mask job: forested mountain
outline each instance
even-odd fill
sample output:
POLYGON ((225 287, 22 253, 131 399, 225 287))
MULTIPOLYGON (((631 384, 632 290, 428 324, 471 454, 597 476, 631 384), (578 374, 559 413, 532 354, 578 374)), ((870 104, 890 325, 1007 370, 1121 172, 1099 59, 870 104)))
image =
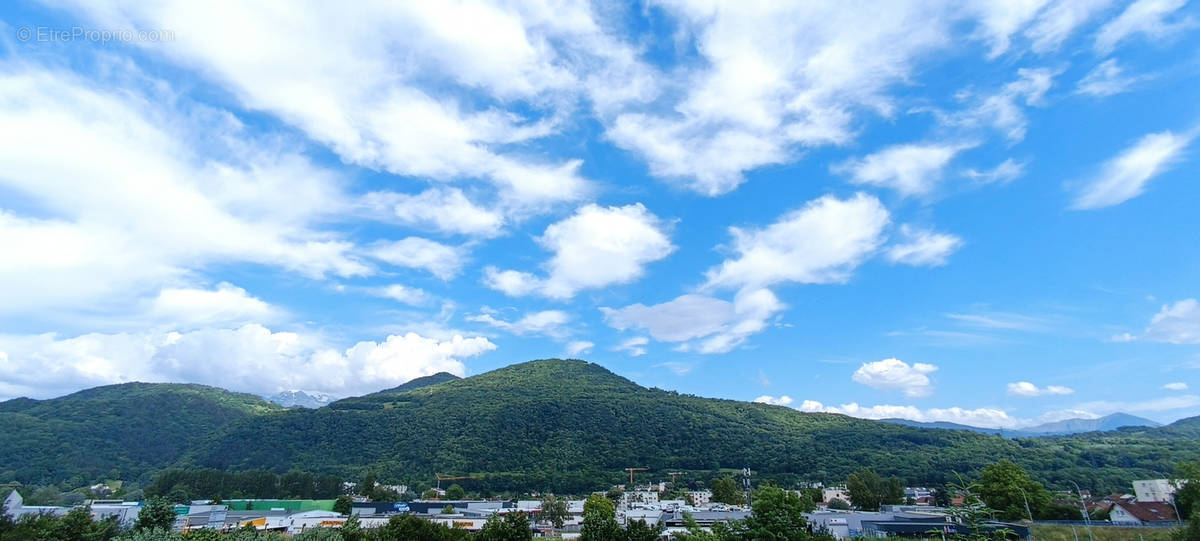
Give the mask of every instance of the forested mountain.
MULTIPOLYGON (((1128 490, 1128 482, 1200 457, 1200 423, 1182 421, 1163 428, 1127 428, 1111 432, 1048 438, 1014 439, 956 430, 929 430, 826 414, 803 413, 785 407, 703 398, 644 387, 584 361, 544 360, 519 364, 464 379, 447 375, 309 410, 282 410, 252 397, 197 386, 135 386, 144 393, 157 387, 161 395, 189 396, 185 391, 201 389, 213 397, 238 398, 240 406, 216 415, 229 421, 190 419, 181 427, 176 417, 185 413, 165 407, 126 407, 142 431, 137 438, 125 433, 106 438, 104 429, 71 432, 54 428, 73 419, 67 410, 61 419, 50 407, 39 416, 8 411, 27 407, 24 402, 0 404, 3 415, 25 415, 25 432, 59 435, 26 441, 5 433, 3 441, 4 475, 23 482, 41 482, 70 475, 108 471, 104 464, 117 463, 123 476, 170 466, 235 471, 263 469, 281 473, 296 470, 355 478, 371 470, 382 480, 428 487, 434 473, 479 476, 466 482, 471 490, 523 489, 586 492, 622 480, 625 467, 648 467, 652 472, 687 471, 698 481, 726 468, 751 467, 761 477, 787 484, 800 479, 836 482, 865 465, 886 476, 897 475, 914 484, 938 484, 1006 457, 1023 465, 1053 489, 1073 480, 1096 491, 1128 490), (96 457, 77 448, 85 435, 84 447, 99 444, 107 451, 96 457), (142 446, 164 446, 171 448, 151 452, 142 446), (125 459, 114 451, 127 448, 125 459)), ((118 408, 112 405, 88 409, 93 417, 118 408)), ((121 420, 104 418, 100 424, 114 428, 121 420)))
POLYGON ((175 463, 188 451, 229 423, 282 410, 281 407, 249 394, 234 393, 204 385, 128 383, 94 388, 50 400, 13 399, 0 404, 0 479, 34 483, 71 480, 75 487, 101 478, 133 478, 147 471, 175 463))

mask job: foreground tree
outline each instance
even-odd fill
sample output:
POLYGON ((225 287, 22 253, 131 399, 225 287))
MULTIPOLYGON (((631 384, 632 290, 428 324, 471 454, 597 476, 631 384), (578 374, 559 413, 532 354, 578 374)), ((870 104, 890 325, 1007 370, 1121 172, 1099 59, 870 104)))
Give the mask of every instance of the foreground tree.
POLYGON ((722 503, 734 505, 744 504, 745 497, 732 477, 724 477, 713 479, 711 483, 712 501, 722 503))
POLYGON ((813 510, 812 502, 800 497, 796 493, 775 487, 769 486, 760 489, 755 495, 752 507, 752 514, 744 520, 730 525, 732 530, 737 539, 754 540, 791 541, 811 540, 814 536, 808 531, 808 523, 803 513, 813 510))
POLYGON ((623 538, 623 532, 615 517, 615 509, 611 501, 604 496, 593 494, 585 501, 583 515, 583 522, 581 530, 581 541, 617 541, 623 538))
POLYGON ((504 515, 493 514, 473 538, 478 541, 528 541, 533 539, 530 523, 525 513, 517 512, 504 515))
POLYGON ((562 528, 569 517, 568 504, 567 499, 550 496, 543 499, 541 503, 541 519, 557 528, 562 528))
POLYGON ((176 517, 173 505, 163 498, 152 498, 139 512, 134 527, 135 530, 163 530, 170 531, 174 523, 176 517))
MULTIPOLYGON (((983 503, 995 511, 998 518, 1005 520, 1019 520, 1027 518, 1030 513, 1039 518, 1044 516, 1051 503, 1051 495, 1042 485, 1031 478, 1024 468, 1008 460, 1002 460, 983 469, 978 486, 978 494, 983 503), (1028 500, 1029 510, 1025 508, 1028 500)), ((1071 510, 1078 518, 1078 508, 1071 510)))
POLYGON ((903 502, 903 481, 898 478, 893 477, 885 481, 881 476, 868 469, 864 468, 850 475, 847 480, 847 488, 851 503, 864 511, 878 511, 883 504, 899 504, 903 502))

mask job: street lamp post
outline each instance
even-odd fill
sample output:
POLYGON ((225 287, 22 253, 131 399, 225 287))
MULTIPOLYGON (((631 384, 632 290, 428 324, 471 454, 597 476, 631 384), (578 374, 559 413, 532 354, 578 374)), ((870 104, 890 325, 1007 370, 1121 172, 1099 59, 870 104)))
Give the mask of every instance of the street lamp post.
POLYGON ((1081 512, 1083 516, 1086 528, 1088 532, 1089 538, 1091 541, 1095 541, 1090 528, 1090 519, 1087 512, 1086 503, 1083 497, 1082 492, 1078 484, 1072 480, 1071 482, 1075 487, 1081 503, 1081 512))
POLYGON ((1034 541, 1034 536, 1033 532, 1034 520, 1029 504, 1026 493, 1022 488, 1018 486, 1018 490, 1021 492, 1026 510, 1030 520, 1030 541, 1034 541))

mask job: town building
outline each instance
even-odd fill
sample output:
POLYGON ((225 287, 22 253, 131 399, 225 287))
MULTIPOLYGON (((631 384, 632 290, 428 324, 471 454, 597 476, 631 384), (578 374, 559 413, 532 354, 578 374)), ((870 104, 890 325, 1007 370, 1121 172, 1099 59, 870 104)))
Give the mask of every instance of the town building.
POLYGON ((1114 502, 1113 506, 1110 512, 1110 521, 1114 524, 1131 524, 1142 525, 1174 522, 1178 520, 1171 505, 1167 503, 1152 501, 1135 501, 1119 500, 1114 502))
POLYGON ((1136 500, 1140 502, 1171 502, 1177 488, 1176 484, 1167 479, 1153 479, 1151 480, 1137 480, 1133 481, 1133 487, 1136 500))

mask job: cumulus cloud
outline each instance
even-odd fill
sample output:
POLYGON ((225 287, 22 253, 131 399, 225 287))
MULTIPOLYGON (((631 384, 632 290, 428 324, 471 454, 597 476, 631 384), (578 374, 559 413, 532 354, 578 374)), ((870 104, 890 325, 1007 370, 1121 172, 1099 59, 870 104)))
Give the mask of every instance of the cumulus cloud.
POLYGON ((1142 194, 1150 180, 1168 170, 1181 156, 1194 137, 1190 134, 1176 134, 1166 131, 1146 135, 1103 165, 1098 174, 1079 190, 1071 207, 1078 210, 1098 209, 1117 205, 1142 194))
POLYGON ((486 181, 505 205, 527 207, 580 199, 589 191, 589 182, 579 175, 579 160, 543 158, 511 148, 554 134, 563 109, 572 107, 588 67, 610 64, 606 59, 627 48, 605 33, 588 3, 556 6, 428 3, 359 5, 353 11, 311 2, 282 21, 271 7, 241 5, 235 14, 180 5, 103 2, 76 3, 79 17, 106 28, 172 28, 176 39, 147 48, 148 53, 191 68, 229 92, 247 109, 269 113, 335 151, 344 161, 405 176, 456 182, 486 181), (221 41, 204 38, 211 28, 231 29, 221 41), (457 97, 474 90, 490 98, 482 101, 457 97))
POLYGON ((1050 385, 1043 388, 1040 388, 1034 384, 1026 381, 1007 384, 1007 393, 1011 395, 1025 397, 1034 397, 1050 395, 1069 395, 1074 393, 1073 389, 1063 386, 1050 385))
POLYGON ((644 111, 639 102, 603 114, 611 140, 638 155, 649 164, 651 173, 706 195, 726 194, 744 181, 744 173, 762 166, 794 161, 803 147, 845 143, 853 139, 855 115, 862 112, 890 114, 893 106, 886 92, 892 85, 904 82, 921 56, 950 44, 949 31, 958 13, 924 2, 888 2, 874 6, 871 15, 831 4, 799 3, 738 4, 719 7, 703 3, 682 2, 665 4, 662 8, 680 22, 680 36, 691 40, 701 59, 695 66, 660 75, 668 106, 657 112, 644 111))
POLYGON ((593 342, 581 340, 579 341, 572 341, 567 343, 565 349, 566 355, 571 356, 575 356, 588 353, 593 349, 595 345, 593 342))
POLYGON ((485 269, 485 285, 513 296, 535 293, 555 299, 572 298, 578 291, 632 282, 641 277, 647 264, 663 259, 676 249, 669 239, 666 224, 640 204, 618 207, 603 207, 593 204, 581 208, 572 216, 548 226, 537 243, 554 254, 544 266, 548 275, 543 279, 529 273, 491 268, 485 269))
POLYGON ((394 300, 401 303, 416 306, 424 305, 432 300, 432 296, 423 290, 399 284, 392 284, 372 289, 368 291, 373 295, 394 300))
POLYGON ((1162 389, 1166 390, 1175 391, 1184 391, 1189 389, 1188 383, 1183 382, 1173 382, 1162 385, 1162 389))
POLYGON ((556 337, 564 335, 563 327, 570 319, 566 312, 558 310, 549 310, 529 313, 514 321, 508 321, 496 318, 496 312, 485 308, 484 313, 466 317, 468 321, 479 322, 517 335, 534 334, 556 337))
POLYGON ((1104 25, 1096 35, 1095 49, 1098 54, 1108 54, 1122 41, 1139 34, 1153 41, 1161 41, 1196 24, 1190 17, 1184 17, 1174 22, 1164 20, 1187 4, 1187 0, 1137 0, 1131 4, 1119 15, 1104 25))
POLYGON ((1178 344, 1200 344, 1200 303, 1195 299, 1185 299, 1163 307, 1153 318, 1141 338, 1148 341, 1178 344))
POLYGON ((832 172, 848 176, 853 184, 864 184, 893 189, 903 196, 917 196, 930 194, 940 181, 944 170, 957 153, 973 145, 951 144, 905 144, 888 147, 859 159, 852 159, 831 167, 832 172))
POLYGON ((763 395, 754 399, 753 402, 767 404, 783 406, 790 406, 794 401, 791 397, 787 396, 774 397, 769 395, 763 395))
POLYGON ((235 328, 209 328, 184 332, 155 332, 106 334, 92 333, 64 339, 51 334, 24 336, 0 336, 0 348, 9 360, 0 364, 0 395, 31 395, 40 398, 95 385, 134 381, 203 383, 239 391, 260 393, 288 389, 310 389, 338 396, 371 392, 442 371, 466 375, 461 359, 477 356, 497 348, 485 338, 456 336, 442 341, 413 333, 389 336, 381 342, 363 341, 343 350, 331 345, 317 334, 275 331, 255 323, 235 328))
POLYGON ((946 264, 948 257, 964 243, 961 238, 952 234, 940 233, 925 229, 919 229, 904 223, 900 229, 900 235, 903 240, 888 247, 886 254, 888 260, 895 263, 917 266, 940 266, 946 264))
POLYGON ((468 199, 461 189, 440 187, 429 189, 417 194, 404 194, 392 192, 373 192, 363 197, 364 205, 381 213, 380 220, 418 227, 428 227, 440 232, 467 235, 487 238, 499 235, 506 222, 506 217, 501 211, 480 206, 468 199))
POLYGON ((458 275, 467 258, 464 248, 446 245, 431 240, 418 237, 408 237, 397 241, 379 241, 372 246, 369 252, 372 257, 392 265, 424 270, 443 280, 449 280, 458 275))
POLYGON ((12 208, 0 212, 0 282, 1 312, 31 316, 37 311, 84 309, 143 295, 177 284, 192 270, 212 263, 258 263, 317 279, 328 276, 362 276, 373 271, 354 255, 354 243, 323 226, 347 202, 336 175, 250 135, 224 112, 155 94, 171 87, 160 81, 147 81, 114 65, 112 75, 133 81, 122 91, 106 91, 103 84, 67 73, 7 62, 0 65, 0 179, 0 187, 43 212, 27 216, 12 208))
POLYGON ((647 332, 656 340, 664 342, 686 342, 679 347, 679 351, 693 351, 704 354, 726 353, 741 344, 750 336, 767 328, 767 321, 785 307, 769 289, 747 289, 738 292, 732 302, 702 295, 688 294, 658 305, 648 306, 639 303, 619 309, 600 307, 608 325, 618 330, 640 329, 647 332))
POLYGON ((864 406, 854 402, 837 406, 827 406, 818 401, 804 400, 796 409, 806 412, 836 413, 854 417, 874 420, 895 418, 906 419, 921 422, 947 422, 987 428, 1013 428, 1027 423, 1011 416, 1003 410, 994 408, 977 408, 973 409, 957 407, 921 409, 910 405, 886 405, 864 406))
POLYGON ((810 202, 801 208, 785 214, 766 228, 755 230, 730 227, 734 256, 706 272, 707 286, 712 287, 761 287, 784 282, 794 282, 814 284, 845 282, 855 268, 873 254, 882 242, 885 228, 889 222, 889 214, 877 198, 861 193, 846 199, 826 196, 810 202))
POLYGON ((894 358, 891 358, 864 364, 852 374, 852 380, 876 389, 902 391, 906 396, 915 397, 929 396, 934 388, 928 375, 938 369, 935 365, 920 363, 909 364, 894 358))
POLYGON ((214 289, 184 288, 164 288, 150 301, 146 316, 158 326, 169 326, 179 330, 215 325, 223 325, 278 320, 282 315, 282 311, 259 299, 250 295, 243 289, 228 283, 221 283, 214 289))

